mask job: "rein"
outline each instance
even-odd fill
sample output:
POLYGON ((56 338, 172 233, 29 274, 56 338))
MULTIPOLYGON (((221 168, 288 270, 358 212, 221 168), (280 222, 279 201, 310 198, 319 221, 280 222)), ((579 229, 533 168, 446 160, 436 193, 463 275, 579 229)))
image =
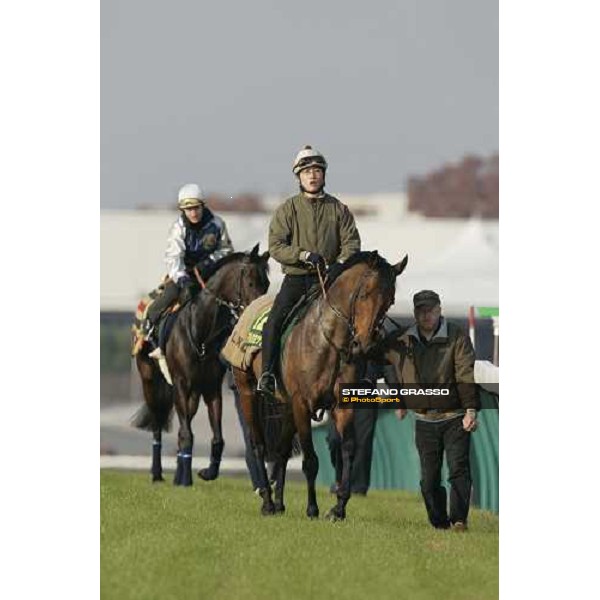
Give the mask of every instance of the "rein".
MULTIPOLYGON (((238 322, 241 314, 245 308, 242 302, 242 284, 246 269, 247 267, 243 266, 238 279, 237 298, 235 302, 228 301, 222 298, 207 286, 200 273, 197 267, 193 267, 194 274, 204 293, 213 296, 218 307, 226 307, 236 323, 238 322)), ((210 342, 218 339, 219 335, 229 329, 231 324, 227 323, 213 334, 198 347, 194 341, 189 327, 185 327, 185 329, 188 341, 200 360, 205 360, 207 356, 207 348, 210 342)), ((217 308, 214 320, 209 333, 212 331, 218 318, 219 309, 217 308)))
MULTIPOLYGON (((209 343, 217 339, 221 333, 229 329, 229 323, 217 330, 212 336, 210 336, 201 344, 199 349, 193 338, 189 327, 184 327, 188 340, 188 341, 200 360, 205 360, 208 354, 207 349, 209 343)), ((218 318, 219 309, 217 309, 211 330, 211 332, 218 318)))
POLYGON ((371 268, 366 269, 363 273, 355 290, 351 298, 350 307, 350 318, 346 317, 341 311, 331 304, 326 291, 321 270, 317 265, 317 271, 324 299, 327 304, 334 314, 345 322, 350 336, 347 347, 340 348, 334 344, 333 340, 327 337, 320 320, 321 331, 326 341, 336 349, 344 359, 346 363, 350 354, 350 347, 355 340, 357 335, 354 325, 355 313, 355 306, 356 300, 364 282, 371 273, 371 268))
POLYGON ((246 308, 242 303, 242 283, 246 268, 247 267, 243 266, 238 281, 237 300, 234 302, 230 302, 221 298, 212 290, 207 287, 196 266, 192 269, 203 291, 212 295, 215 297, 216 301, 219 305, 224 306, 230 311, 236 322, 239 320, 241 313, 246 308))
POLYGON ((402 325, 396 321, 396 320, 391 317, 387 315, 385 315, 385 318, 392 322, 398 329, 402 329, 402 325))
MULTIPOLYGON (((320 269, 317 265, 317 271, 320 283, 323 296, 328 305, 335 315, 342 319, 346 321, 351 336, 354 336, 355 334, 353 323, 354 318, 352 314, 352 320, 350 320, 334 306, 330 302, 325 288, 324 279, 320 269)), ((352 302, 351 309, 352 309, 353 304, 352 302)))

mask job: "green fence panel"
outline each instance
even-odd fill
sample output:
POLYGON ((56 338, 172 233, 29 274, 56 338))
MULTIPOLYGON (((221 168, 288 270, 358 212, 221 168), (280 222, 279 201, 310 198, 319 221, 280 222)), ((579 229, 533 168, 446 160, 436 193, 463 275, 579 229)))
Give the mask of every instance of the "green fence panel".
POLYGON ((474 492, 473 504, 499 514, 499 414, 497 397, 482 389, 481 394, 482 409, 478 415, 479 425, 477 430, 472 437, 471 464, 474 492))
MULTIPOLYGON (((419 461, 414 439, 414 416, 410 412, 403 421, 398 421, 393 410, 383 410, 376 422, 371 470, 371 489, 399 489, 418 491, 420 475, 419 461)), ((498 468, 499 463, 498 452, 499 418, 496 397, 482 389, 481 396, 483 409, 479 415, 479 428, 472 436, 471 453, 471 468, 473 480, 473 503, 478 507, 498 513, 499 509, 498 468)), ((334 482, 335 474, 330 458, 327 442, 328 426, 313 429, 313 440, 319 459, 318 483, 329 486, 334 482)), ((447 477, 447 469, 444 463, 443 478, 447 477)))

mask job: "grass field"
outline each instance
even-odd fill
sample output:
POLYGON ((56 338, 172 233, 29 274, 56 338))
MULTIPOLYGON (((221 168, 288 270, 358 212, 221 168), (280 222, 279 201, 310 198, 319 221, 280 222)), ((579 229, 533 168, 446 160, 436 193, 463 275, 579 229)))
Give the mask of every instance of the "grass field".
MULTIPOLYGON (((211 483, 196 482, 192 488, 176 488, 169 482, 152 486, 148 474, 101 471, 101 595, 103 599, 177 600, 198 599, 309 599, 337 597, 345 599, 389 598, 397 599, 485 599, 498 597, 498 516, 475 510, 471 511, 469 532, 435 531, 428 525, 420 495, 395 491, 372 491, 367 498, 353 497, 348 506, 348 520, 334 524, 322 518, 311 522, 305 516, 306 495, 304 484, 288 482, 285 515, 265 518, 259 515, 260 499, 254 496, 246 479, 223 478, 211 483)), ((332 506, 334 498, 323 487, 317 492, 322 516, 332 506)))

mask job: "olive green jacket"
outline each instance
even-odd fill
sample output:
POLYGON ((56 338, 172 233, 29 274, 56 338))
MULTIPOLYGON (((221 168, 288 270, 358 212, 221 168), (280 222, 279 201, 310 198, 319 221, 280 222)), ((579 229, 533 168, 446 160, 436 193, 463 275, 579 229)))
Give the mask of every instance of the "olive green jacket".
POLYGON ((311 199, 301 193, 288 199, 277 208, 269 226, 269 251, 271 256, 282 265, 283 273, 291 275, 299 275, 308 273, 308 266, 301 259, 306 251, 320 254, 328 264, 343 262, 360 249, 360 238, 353 216, 348 207, 332 196, 326 194, 321 198, 311 199))
MULTIPOLYGON (((444 317, 437 332, 429 342, 422 343, 416 324, 402 332, 392 333, 386 345, 395 350, 392 361, 397 378, 403 384, 420 384, 424 387, 439 384, 452 386, 450 396, 433 397, 432 404, 439 403, 440 409, 415 409, 415 415, 418 419, 434 421, 447 419, 462 413, 468 408, 479 409, 479 394, 474 379, 475 354, 471 342, 460 325, 447 321, 444 317)), ((406 403, 410 409, 409 399, 406 403)))

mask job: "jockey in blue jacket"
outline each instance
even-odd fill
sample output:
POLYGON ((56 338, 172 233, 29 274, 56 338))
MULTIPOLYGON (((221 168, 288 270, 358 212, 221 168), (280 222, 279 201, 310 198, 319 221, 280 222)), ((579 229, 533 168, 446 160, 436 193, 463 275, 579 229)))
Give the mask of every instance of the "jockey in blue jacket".
MULTIPOLYGON (((171 227, 168 237, 165 261, 169 278, 166 283, 163 292, 149 307, 144 328, 148 341, 158 346, 151 335, 163 312, 178 300, 182 305, 190 300, 198 290, 198 283, 192 270, 196 266, 201 274, 206 268, 223 257, 233 252, 233 247, 223 220, 206 207, 203 192, 197 184, 185 184, 180 189, 178 195, 178 206, 181 212, 177 220, 171 227)), ((156 347, 150 354, 154 359, 163 355, 160 348, 156 347)))

